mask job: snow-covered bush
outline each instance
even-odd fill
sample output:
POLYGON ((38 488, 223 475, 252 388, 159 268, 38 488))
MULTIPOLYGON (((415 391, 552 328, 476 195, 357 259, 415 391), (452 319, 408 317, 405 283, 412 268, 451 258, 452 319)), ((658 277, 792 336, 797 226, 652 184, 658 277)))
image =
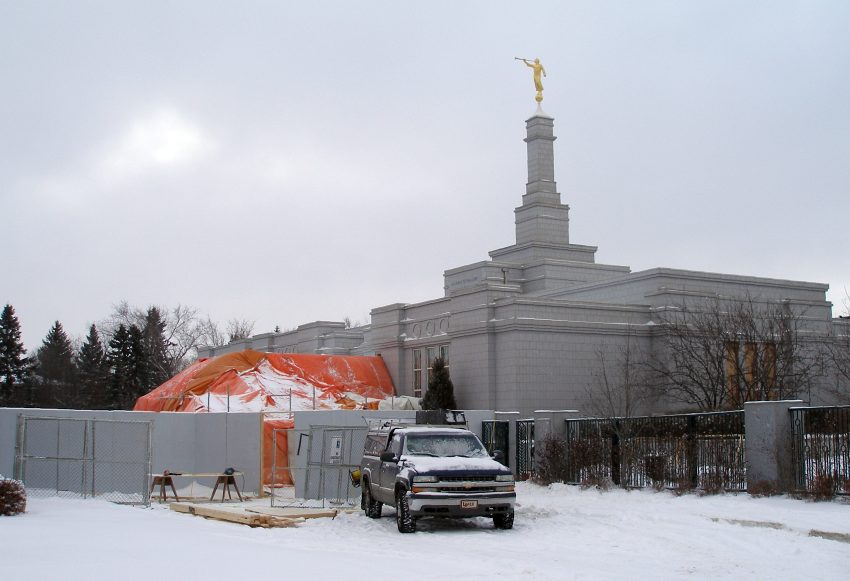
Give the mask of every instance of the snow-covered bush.
POLYGON ((25 512, 26 508, 26 492, 23 484, 19 481, 5 478, 0 474, 0 516, 11 516, 25 512))

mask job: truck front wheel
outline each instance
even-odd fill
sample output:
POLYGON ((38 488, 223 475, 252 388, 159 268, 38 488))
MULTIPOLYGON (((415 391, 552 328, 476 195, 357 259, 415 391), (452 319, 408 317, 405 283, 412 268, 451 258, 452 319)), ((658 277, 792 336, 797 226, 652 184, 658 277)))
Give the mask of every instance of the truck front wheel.
POLYGON ((396 492, 396 519, 398 531, 402 533, 414 533, 416 529, 416 525, 415 518, 410 515, 409 505, 407 495, 405 489, 399 488, 396 492))
POLYGON ((495 528, 500 529, 512 529, 514 521, 514 512, 512 509, 511 511, 494 515, 493 518, 495 528))

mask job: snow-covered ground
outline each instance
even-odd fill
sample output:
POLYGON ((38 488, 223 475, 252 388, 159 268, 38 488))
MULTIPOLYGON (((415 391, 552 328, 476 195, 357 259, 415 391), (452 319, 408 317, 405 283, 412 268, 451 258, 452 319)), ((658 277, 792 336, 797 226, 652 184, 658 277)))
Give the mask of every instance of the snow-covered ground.
POLYGON ((400 535, 396 530, 392 509, 384 508, 384 518, 370 521, 361 512, 308 521, 292 529, 257 529, 180 514, 155 505, 149 509, 115 505, 103 501, 30 498, 27 515, 0 518, 0 579, 283 579, 326 580, 361 579, 612 579, 850 579, 850 504, 839 502, 816 503, 782 497, 752 498, 746 495, 678 496, 665 492, 613 490, 606 493, 558 485, 548 488, 522 483, 518 485, 518 510, 513 531, 495 531, 488 520, 421 520, 416 535, 400 535), (837 534, 841 541, 811 535, 812 529, 837 534))

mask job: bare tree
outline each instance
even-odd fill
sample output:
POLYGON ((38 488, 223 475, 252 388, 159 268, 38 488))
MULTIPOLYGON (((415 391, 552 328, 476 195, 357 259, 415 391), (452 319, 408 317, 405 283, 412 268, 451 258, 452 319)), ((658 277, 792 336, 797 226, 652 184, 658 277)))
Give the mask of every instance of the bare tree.
MULTIPOLYGON (((203 344, 208 330, 206 322, 200 318, 198 309, 187 305, 179 304, 175 307, 171 308, 160 306, 156 307, 162 315, 165 325, 163 334, 167 347, 166 351, 168 372, 172 375, 190 363, 197 355, 197 348, 203 344)), ((97 325, 98 329, 106 338, 110 338, 121 324, 127 327, 134 325, 140 328, 144 327, 149 308, 144 309, 130 305, 125 299, 113 306, 113 313, 97 325)))
POLYGON ((611 348, 600 347, 596 352, 596 368, 592 373, 592 383, 586 388, 588 411, 595 416, 604 418, 631 417, 642 411, 650 396, 651 380, 649 370, 641 363, 645 358, 641 350, 635 343, 633 334, 629 332, 625 344, 611 348))
POLYGON ((185 305, 178 305, 169 311, 165 309, 163 312, 167 313, 166 322, 166 337, 170 346, 169 353, 175 372, 184 367, 197 357, 197 349, 202 343, 204 329, 200 319, 198 309, 185 305))
POLYGON ((812 380, 823 372, 823 337, 817 337, 805 328, 804 314, 788 301, 771 301, 757 302, 749 296, 741 297, 715 298, 695 306, 684 305, 659 311, 661 348, 647 363, 657 378, 657 386, 674 399, 703 410, 739 409, 745 401, 785 399, 804 396, 809 400, 812 380))
POLYGON ((835 384, 828 390, 831 396, 840 404, 850 404, 850 324, 846 324, 843 329, 840 328, 833 341, 829 343, 827 354, 829 359, 829 363, 835 375, 835 384))
POLYGON ((234 318, 229 320, 227 324, 227 333, 229 342, 247 338, 252 335, 255 322, 242 319, 238 319, 234 318))
POLYGON ((208 316, 199 322, 199 325, 201 333, 200 344, 209 347, 220 347, 227 344, 227 338, 220 328, 219 325, 208 316))
POLYGON ((828 390, 837 402, 844 404, 850 404, 850 294, 845 289, 845 297, 843 304, 845 314, 838 317, 833 324, 834 335, 833 340, 829 342, 827 353, 829 363, 835 376, 835 384, 828 390))
POLYGON ((368 313, 361 318, 355 319, 348 315, 344 317, 343 321, 346 329, 348 329, 370 325, 371 317, 368 313))

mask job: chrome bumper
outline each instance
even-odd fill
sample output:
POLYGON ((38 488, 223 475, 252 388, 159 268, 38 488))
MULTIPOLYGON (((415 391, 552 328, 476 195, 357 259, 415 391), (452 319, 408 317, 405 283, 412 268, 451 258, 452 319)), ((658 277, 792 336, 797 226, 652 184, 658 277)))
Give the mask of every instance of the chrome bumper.
POLYGON ((470 516, 485 516, 510 512, 514 506, 517 495, 513 492, 497 492, 472 495, 444 493, 426 493, 408 493, 408 497, 410 513, 414 516, 452 516, 457 517, 470 516), (461 501, 477 500, 477 506, 472 508, 462 508, 461 501))

